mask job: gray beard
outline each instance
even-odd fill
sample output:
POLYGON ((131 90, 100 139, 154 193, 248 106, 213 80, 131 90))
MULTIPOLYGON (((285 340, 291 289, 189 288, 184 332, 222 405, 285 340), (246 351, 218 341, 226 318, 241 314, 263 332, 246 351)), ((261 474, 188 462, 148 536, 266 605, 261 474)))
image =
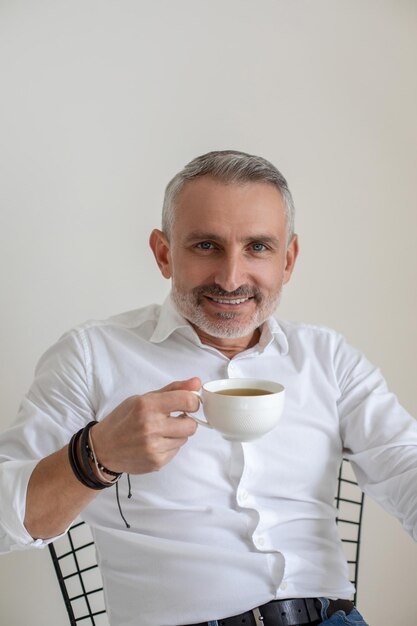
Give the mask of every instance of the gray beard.
POLYGON ((243 286, 233 292, 226 292, 216 286, 202 288, 198 287, 191 292, 186 294, 179 292, 173 284, 171 295, 174 304, 180 314, 192 324, 211 336, 220 339, 236 339, 250 335, 258 328, 274 313, 280 302, 282 287, 275 296, 264 297, 259 291, 249 287, 243 286), (238 312, 219 312, 214 320, 207 317, 202 307, 202 293, 206 295, 235 297, 244 296, 253 296, 257 303, 257 308, 251 322, 241 323, 235 321, 238 317, 238 312))

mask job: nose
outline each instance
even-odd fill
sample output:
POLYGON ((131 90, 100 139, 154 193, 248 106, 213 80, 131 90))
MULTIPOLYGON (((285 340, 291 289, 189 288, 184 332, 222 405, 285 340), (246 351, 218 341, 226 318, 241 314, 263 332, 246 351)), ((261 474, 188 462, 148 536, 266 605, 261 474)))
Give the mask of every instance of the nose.
POLYGON ((226 291, 232 292, 245 283, 245 273, 243 261, 238 254, 230 253, 231 254, 224 255, 220 261, 215 273, 214 279, 216 284, 226 291))

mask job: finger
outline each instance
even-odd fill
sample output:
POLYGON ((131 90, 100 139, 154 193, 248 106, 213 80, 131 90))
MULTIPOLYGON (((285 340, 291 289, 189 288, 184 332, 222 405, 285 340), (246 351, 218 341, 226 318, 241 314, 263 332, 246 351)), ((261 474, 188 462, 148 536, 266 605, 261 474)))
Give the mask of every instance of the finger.
POLYGON ((166 414, 168 415, 174 412, 194 412, 198 410, 200 403, 199 397, 189 391, 179 390, 174 391, 154 392, 147 394, 147 402, 149 402, 149 410, 166 414))
POLYGON ((197 376, 192 378, 181 381, 175 381, 156 391, 161 392, 180 390, 190 390, 198 391, 201 387, 201 381, 197 376))
POLYGON ((165 452, 174 452, 176 451, 184 445, 186 444, 189 438, 188 437, 184 437, 182 438, 167 438, 164 440, 166 444, 166 447, 164 448, 165 452))
POLYGON ((165 423, 165 427, 163 436, 166 438, 176 439, 187 438, 191 436, 196 432, 198 424, 195 420, 184 414, 174 417, 168 417, 165 423))
POLYGON ((152 459, 162 461, 164 465, 163 458, 168 456, 173 457, 184 444, 188 442, 188 437, 182 438, 171 438, 161 439, 159 443, 158 448, 153 451, 152 459))

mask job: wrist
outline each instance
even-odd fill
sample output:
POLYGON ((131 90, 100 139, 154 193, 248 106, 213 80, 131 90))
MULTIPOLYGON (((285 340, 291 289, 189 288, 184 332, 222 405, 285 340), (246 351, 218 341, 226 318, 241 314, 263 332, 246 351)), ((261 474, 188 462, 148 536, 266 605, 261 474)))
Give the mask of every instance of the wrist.
POLYGON ((91 442, 91 430, 98 422, 92 421, 72 436, 68 448, 68 458, 75 477, 85 486, 94 490, 101 490, 111 486, 119 480, 122 474, 118 473, 112 472, 103 467, 99 463, 95 454, 93 445, 91 442), (104 475, 103 470, 111 474, 111 478, 104 475))
POLYGON ((109 430, 109 425, 106 420, 94 423, 89 432, 91 437, 96 457, 103 466, 117 473, 121 473, 120 469, 113 466, 115 465, 113 459, 112 429, 109 430))
POLYGON ((100 461, 96 451, 95 439, 93 433, 94 428, 98 423, 92 422, 87 426, 88 430, 88 436, 85 440, 85 446, 89 461, 97 478, 104 484, 108 486, 113 484, 119 480, 122 475, 122 472, 117 472, 108 468, 100 461))

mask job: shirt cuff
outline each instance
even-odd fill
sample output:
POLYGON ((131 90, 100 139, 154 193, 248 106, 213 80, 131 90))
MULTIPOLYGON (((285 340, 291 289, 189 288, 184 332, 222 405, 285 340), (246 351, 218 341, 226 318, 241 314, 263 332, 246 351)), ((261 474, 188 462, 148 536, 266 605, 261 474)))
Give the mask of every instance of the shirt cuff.
POLYGON ((46 539, 34 539, 27 531, 24 525, 27 487, 31 475, 39 460, 31 461, 5 461, 0 466, 0 489, 1 499, 0 522, 0 553, 31 548, 42 548, 64 535, 66 531, 58 536, 46 539))

